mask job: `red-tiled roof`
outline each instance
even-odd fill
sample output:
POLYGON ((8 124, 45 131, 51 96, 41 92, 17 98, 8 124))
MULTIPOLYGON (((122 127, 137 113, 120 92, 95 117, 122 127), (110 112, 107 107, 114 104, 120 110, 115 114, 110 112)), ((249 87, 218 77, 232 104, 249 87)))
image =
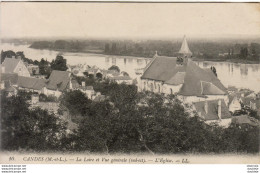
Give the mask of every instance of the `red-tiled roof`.
POLYGON ((46 88, 52 90, 56 90, 63 91, 68 87, 70 79, 70 73, 66 71, 61 71, 53 70, 49 78, 46 82, 46 88))
MULTIPOLYGON (((217 120, 219 119, 218 114, 218 100, 209 100, 208 102, 207 100, 208 108, 208 112, 206 113, 205 107, 206 101, 194 102, 193 104, 195 108, 198 113, 200 112, 202 118, 206 120, 217 120)), ((231 118, 231 115, 223 99, 221 99, 221 119, 226 119, 231 118)))
POLYGON ((211 70, 201 68, 189 59, 186 64, 180 65, 176 64, 177 58, 175 57, 169 57, 155 56, 153 60, 147 66, 141 79, 148 79, 152 80, 161 81, 168 84, 172 84, 181 83, 182 75, 181 77, 180 72, 185 72, 183 85, 179 92, 180 95, 191 96, 216 95, 221 94, 227 94, 226 89, 220 81, 214 74, 211 70), (204 85, 200 82, 205 82, 212 83, 208 86, 204 85), (202 92, 204 88, 204 93, 202 92))

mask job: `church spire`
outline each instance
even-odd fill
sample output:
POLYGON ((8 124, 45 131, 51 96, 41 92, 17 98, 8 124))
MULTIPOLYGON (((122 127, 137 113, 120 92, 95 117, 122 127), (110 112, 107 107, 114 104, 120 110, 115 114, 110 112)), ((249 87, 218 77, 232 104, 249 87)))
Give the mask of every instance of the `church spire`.
POLYGON ((189 48, 188 45, 185 34, 184 36, 181 48, 178 53, 185 55, 187 55, 191 56, 192 54, 192 53, 189 48))

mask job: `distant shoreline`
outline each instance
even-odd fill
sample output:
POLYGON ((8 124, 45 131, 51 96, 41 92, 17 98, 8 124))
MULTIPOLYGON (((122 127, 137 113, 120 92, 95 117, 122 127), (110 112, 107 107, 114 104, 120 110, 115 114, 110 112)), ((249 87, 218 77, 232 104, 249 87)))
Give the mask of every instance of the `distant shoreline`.
MULTIPOLYGON (((128 58, 137 58, 148 59, 152 59, 152 57, 146 57, 130 55, 121 55, 107 54, 99 52, 91 51, 92 50, 80 51, 67 50, 53 49, 40 49, 31 47, 29 47, 33 49, 44 50, 48 50, 67 53, 86 53, 96 55, 111 56, 115 56, 119 58, 127 57, 128 58)), ((251 60, 235 59, 222 59, 224 58, 207 59, 194 57, 194 58, 191 59, 194 61, 201 61, 218 62, 227 62, 239 64, 260 64, 260 61, 251 60)))
POLYGON ((210 59, 198 58, 194 58, 193 61, 203 61, 218 62, 227 62, 239 64, 260 64, 260 61, 251 60, 235 59, 224 59, 226 60, 222 59, 210 59))

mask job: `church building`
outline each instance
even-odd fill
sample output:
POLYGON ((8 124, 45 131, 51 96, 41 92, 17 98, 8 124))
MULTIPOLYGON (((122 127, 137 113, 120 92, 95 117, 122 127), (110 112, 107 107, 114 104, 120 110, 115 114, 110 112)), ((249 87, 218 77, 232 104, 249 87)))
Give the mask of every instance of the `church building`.
POLYGON ((144 70, 143 74, 140 81, 139 90, 144 91, 149 91, 157 93, 169 94, 173 94, 177 95, 180 100, 187 103, 192 103, 192 102, 209 100, 222 99, 228 104, 228 94, 226 89, 220 81, 214 74, 211 69, 202 69, 191 60, 192 56, 192 52, 190 50, 185 36, 184 36, 181 48, 178 53, 178 57, 174 57, 158 56, 156 53, 152 60, 147 65, 144 70))

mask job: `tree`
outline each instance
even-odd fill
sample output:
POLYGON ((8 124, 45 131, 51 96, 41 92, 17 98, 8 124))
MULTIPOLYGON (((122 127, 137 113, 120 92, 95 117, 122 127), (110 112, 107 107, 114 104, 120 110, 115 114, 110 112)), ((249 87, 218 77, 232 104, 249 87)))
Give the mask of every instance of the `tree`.
POLYGON ((38 65, 39 67, 39 72, 42 76, 43 75, 49 76, 51 72, 51 67, 50 69, 49 62, 46 60, 45 60, 42 58, 38 65))
POLYGON ((117 52, 117 47, 116 43, 112 43, 111 52, 112 54, 116 54, 117 52))
POLYGON ((71 115, 85 115, 88 111, 89 108, 88 107, 91 102, 91 100, 87 98, 87 97, 85 94, 78 90, 73 90, 75 91, 64 92, 60 98, 60 104, 68 109, 71 115))
POLYGON ((106 43, 105 46, 105 50, 104 51, 105 53, 109 53, 110 52, 110 48, 108 43, 106 43))
POLYGON ((119 73, 120 72, 120 68, 118 66, 114 65, 113 65, 107 70, 114 70, 118 72, 119 73))
POLYGON ((241 47, 240 52, 240 53, 239 57, 243 59, 246 59, 248 56, 248 51, 247 47, 241 47))
POLYGON ((51 69, 53 70, 66 71, 68 69, 67 66, 66 61, 67 63, 66 59, 62 58, 64 57, 60 55, 58 55, 55 60, 52 61, 50 65, 51 65, 51 69))
POLYGON ((15 52, 11 50, 5 51, 2 50, 1 53, 1 64, 5 59, 6 58, 11 58, 16 56, 15 52))
POLYGON ((21 95, 13 96, 8 98, 2 95, 1 98, 1 107, 2 105, 1 113, 1 126, 2 130, 1 133, 1 137, 2 149, 7 150, 27 150, 42 151, 59 150, 61 147, 60 139, 64 137, 65 133, 66 123, 62 122, 59 118, 52 114, 50 114, 45 110, 38 108, 32 109, 28 109, 29 105, 27 104, 25 99, 21 95))

